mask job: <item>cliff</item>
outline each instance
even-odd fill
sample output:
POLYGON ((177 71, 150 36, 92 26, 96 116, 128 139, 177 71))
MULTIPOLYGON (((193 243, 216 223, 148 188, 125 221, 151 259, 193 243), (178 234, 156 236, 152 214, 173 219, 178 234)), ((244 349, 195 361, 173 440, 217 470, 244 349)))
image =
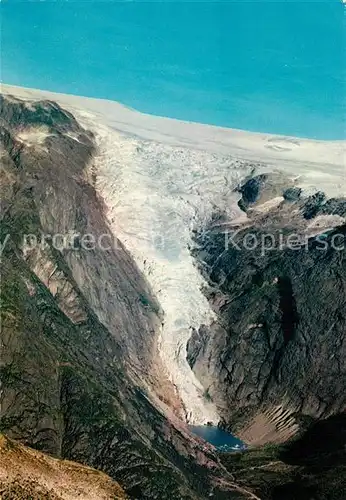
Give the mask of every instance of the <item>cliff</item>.
POLYGON ((329 199, 321 192, 307 197, 283 175, 266 174, 249 179, 239 187, 240 196, 239 204, 244 210, 244 217, 234 221, 219 213, 205 230, 196 234, 196 246, 193 252, 200 268, 210 285, 204 290, 218 318, 213 324, 194 331, 188 345, 188 359, 196 375, 220 411, 221 425, 234 431, 248 443, 257 444, 285 441, 306 428, 317 419, 324 419, 345 409, 346 363, 346 317, 345 313, 346 295, 346 199, 329 199))

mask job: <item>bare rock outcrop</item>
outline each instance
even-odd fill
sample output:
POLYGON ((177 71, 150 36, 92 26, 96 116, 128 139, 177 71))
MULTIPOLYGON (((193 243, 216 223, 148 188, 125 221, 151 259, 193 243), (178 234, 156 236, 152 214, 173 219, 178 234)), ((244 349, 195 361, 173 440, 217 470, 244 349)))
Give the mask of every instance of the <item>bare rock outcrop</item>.
POLYGON ((264 175, 247 181, 241 189, 243 205, 248 218, 240 223, 236 221, 214 220, 211 226, 197 237, 197 247, 194 252, 201 271, 209 282, 209 288, 205 291, 218 317, 218 321, 194 331, 188 344, 188 358, 190 365, 221 413, 221 425, 235 432, 247 442, 254 444, 285 441, 317 419, 321 419, 343 411, 345 407, 346 365, 346 233, 344 199, 327 200, 321 192, 304 198, 294 185, 289 188, 281 180, 277 184, 273 176, 264 175), (291 189, 289 197, 286 189, 291 189))

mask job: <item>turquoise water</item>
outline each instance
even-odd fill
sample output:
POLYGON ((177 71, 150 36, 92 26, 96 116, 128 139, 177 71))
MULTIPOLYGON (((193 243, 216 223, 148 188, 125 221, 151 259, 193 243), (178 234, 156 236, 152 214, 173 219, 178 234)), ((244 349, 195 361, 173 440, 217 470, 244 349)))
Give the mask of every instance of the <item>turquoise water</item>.
POLYGON ((239 450, 247 448, 242 441, 235 437, 231 434, 222 430, 217 427, 204 425, 205 426, 190 426, 191 431, 198 436, 202 438, 206 441, 214 445, 218 449, 224 451, 239 450))
POLYGON ((345 71, 345 9, 340 0, 314 1, 197 1, 124 2, 114 1, 26 1, 7 0, 1 4, 2 18, 2 80, 7 83, 81 95, 113 99, 145 112, 188 120, 244 129, 325 139, 340 139, 346 137, 345 119, 346 107, 345 71))

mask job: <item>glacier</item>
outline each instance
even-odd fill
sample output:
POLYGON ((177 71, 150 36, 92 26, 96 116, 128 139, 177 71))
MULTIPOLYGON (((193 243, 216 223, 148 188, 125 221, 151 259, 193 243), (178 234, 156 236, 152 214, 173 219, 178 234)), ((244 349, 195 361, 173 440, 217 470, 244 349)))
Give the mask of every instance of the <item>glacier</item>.
POLYGON ((237 205, 238 197, 234 192, 234 187, 255 168, 257 172, 280 170, 292 178, 299 179, 299 185, 308 190, 323 189, 330 197, 344 194, 346 182, 345 145, 343 141, 318 141, 253 133, 215 127, 144 115, 114 102, 52 93, 2 85, 2 91, 31 99, 43 98, 54 100, 71 111, 81 123, 95 134, 98 150, 92 166, 95 177, 95 187, 105 203, 107 217, 113 233, 126 247, 149 282, 164 312, 159 342, 159 351, 168 375, 176 387, 184 405, 186 421, 192 424, 218 423, 218 409, 204 396, 202 387, 192 371, 186 359, 186 344, 191 334, 191 329, 210 324, 215 318, 202 289, 205 284, 190 253, 193 230, 204 226, 215 211, 221 210, 234 219, 242 214, 237 205))

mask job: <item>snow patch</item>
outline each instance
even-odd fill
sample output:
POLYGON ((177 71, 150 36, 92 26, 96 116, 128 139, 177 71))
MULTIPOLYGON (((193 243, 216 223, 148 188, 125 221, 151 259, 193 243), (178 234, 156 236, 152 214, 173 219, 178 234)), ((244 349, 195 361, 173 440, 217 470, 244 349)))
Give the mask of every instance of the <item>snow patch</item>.
POLYGON ((41 147, 44 145, 46 138, 51 135, 47 126, 43 125, 39 127, 33 127, 27 128, 17 134, 17 139, 20 141, 25 143, 30 146, 37 146, 41 147))

